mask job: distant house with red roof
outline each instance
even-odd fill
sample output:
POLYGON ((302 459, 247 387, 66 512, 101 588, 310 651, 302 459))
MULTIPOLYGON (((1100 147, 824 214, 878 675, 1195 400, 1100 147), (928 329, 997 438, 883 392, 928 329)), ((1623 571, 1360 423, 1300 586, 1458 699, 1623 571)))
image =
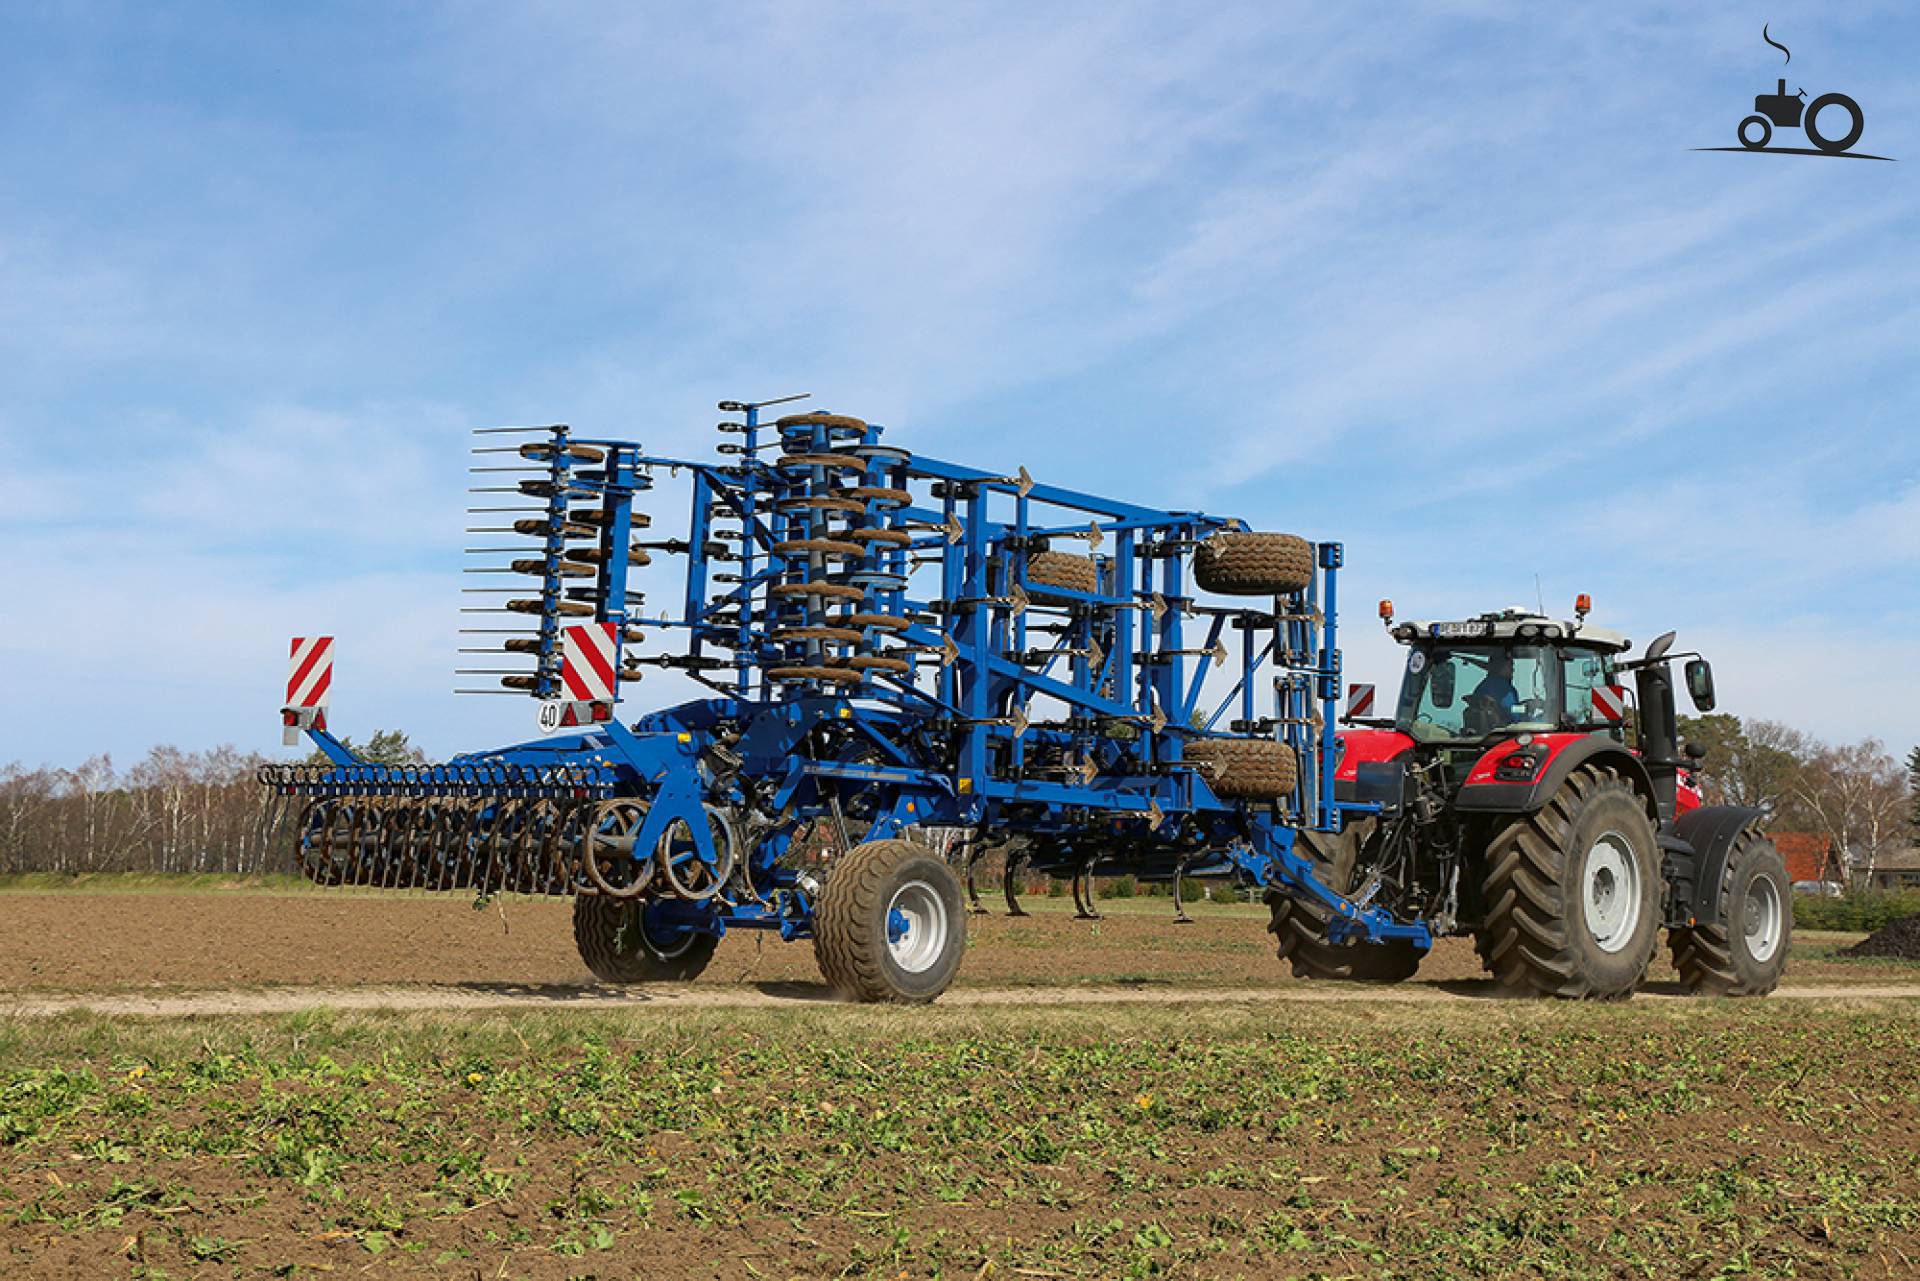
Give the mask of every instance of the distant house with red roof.
POLYGON ((1825 882, 1844 883, 1844 874, 1833 849, 1831 838, 1825 834, 1801 832, 1773 832, 1770 838, 1782 856, 1791 882, 1825 882))

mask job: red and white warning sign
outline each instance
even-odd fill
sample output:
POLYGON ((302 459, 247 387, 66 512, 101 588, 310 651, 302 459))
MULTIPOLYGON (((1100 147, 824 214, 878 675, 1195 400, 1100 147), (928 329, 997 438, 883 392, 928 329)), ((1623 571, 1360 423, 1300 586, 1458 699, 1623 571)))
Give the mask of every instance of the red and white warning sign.
POLYGON ((580 702, 610 702, 614 700, 619 649, 615 624, 610 621, 566 627, 562 635, 562 682, 567 699, 580 702))
POLYGON ((334 637, 296 637, 291 640, 285 710, 323 709, 329 705, 333 661, 334 637))
POLYGON ((1626 692, 1624 687, 1616 685, 1602 685, 1593 688, 1591 698, 1594 709, 1600 717, 1610 722, 1618 723, 1624 720, 1626 707, 1626 692))
POLYGON ((1361 717, 1370 716, 1373 712, 1375 701, 1375 686, 1371 684, 1355 683, 1349 686, 1348 705, 1348 717, 1361 717))

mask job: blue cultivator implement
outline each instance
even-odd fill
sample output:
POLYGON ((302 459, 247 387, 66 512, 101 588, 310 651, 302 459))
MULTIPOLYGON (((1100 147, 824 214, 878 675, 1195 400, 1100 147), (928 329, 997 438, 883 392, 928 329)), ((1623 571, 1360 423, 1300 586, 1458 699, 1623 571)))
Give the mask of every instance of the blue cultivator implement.
POLYGON ((319 883, 575 896, 575 935, 588 967, 610 982, 692 977, 728 930, 749 927, 812 940, 827 980, 859 1000, 930 1000, 948 985, 961 959, 977 861, 1004 846, 1009 910, 1020 871, 1073 880, 1081 912, 1093 915, 1093 876, 1235 878, 1316 910, 1334 941, 1429 946, 1428 928, 1335 893, 1314 876, 1350 817, 1379 807, 1334 800, 1338 545, 1245 530, 1230 518, 1149 508, 911 454, 859 419, 812 411, 763 422, 763 406, 726 402, 720 462, 653 456, 632 442, 579 438, 566 427, 492 429, 480 451, 482 534, 517 536, 525 545, 477 547, 475 572, 517 584, 472 589, 475 648, 497 664, 466 669, 486 690, 535 698, 546 738, 429 767, 361 763, 327 731, 312 669, 296 673, 283 719, 309 734, 332 765, 268 767, 262 781, 299 805, 299 866, 319 883), (648 667, 678 669, 712 695, 622 721, 615 704, 648 667), (691 484, 689 517, 673 537, 654 537, 635 500, 669 477, 691 484), (629 571, 663 555, 685 557, 685 588, 645 618, 629 571))

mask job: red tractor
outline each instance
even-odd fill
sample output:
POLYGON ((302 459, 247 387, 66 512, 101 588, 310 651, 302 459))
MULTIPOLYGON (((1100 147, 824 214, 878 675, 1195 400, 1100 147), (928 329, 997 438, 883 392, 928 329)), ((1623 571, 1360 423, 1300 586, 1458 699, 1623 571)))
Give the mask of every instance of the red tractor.
MULTIPOLYGON (((1672 663, 1686 657, 1682 676, 1696 709, 1714 706, 1711 668, 1702 657, 1672 654, 1673 633, 1662 635, 1630 662, 1626 637, 1585 622, 1590 602, 1582 595, 1572 622, 1511 609, 1451 622, 1394 621, 1391 602, 1381 602, 1381 616, 1409 656, 1393 717, 1347 716, 1335 794, 1354 816, 1339 838, 1314 842, 1324 880, 1354 900, 1427 922, 1435 935, 1471 933, 1485 968, 1507 989, 1557 997, 1618 999, 1630 996, 1644 979, 1663 927, 1683 986, 1700 994, 1761 995, 1776 987, 1790 947, 1789 877, 1754 808, 1706 805, 1689 780, 1704 751, 1678 742, 1672 663), (1631 672, 1637 701, 1618 682, 1631 672)), ((1390 982, 1412 977, 1424 953, 1408 942, 1351 943, 1323 911, 1274 895, 1270 928, 1298 976, 1390 982)))

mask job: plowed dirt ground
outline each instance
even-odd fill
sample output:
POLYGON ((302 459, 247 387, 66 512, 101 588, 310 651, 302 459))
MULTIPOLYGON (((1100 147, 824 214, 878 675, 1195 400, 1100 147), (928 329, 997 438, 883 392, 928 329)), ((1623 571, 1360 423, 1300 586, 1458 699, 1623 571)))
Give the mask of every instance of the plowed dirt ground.
MULTIPOLYGON (((0 892, 0 993, 92 993, 271 986, 341 989, 425 985, 461 990, 560 994, 593 986, 572 942, 569 902, 541 900, 502 901, 478 911, 459 897, 356 892, 147 892, 0 892)), ((1167 899, 1109 900, 1102 922, 1077 921, 1060 899, 1031 898, 1026 919, 996 913, 970 918, 970 944, 956 989, 1104 985, 1182 993, 1205 988, 1323 988, 1295 981, 1273 955, 1263 907, 1196 904, 1193 924, 1176 925, 1167 899)), ((697 988, 820 995, 810 944, 785 944, 763 933, 738 931, 726 938, 697 988)), ((1835 950, 1859 935, 1808 935, 1798 937, 1788 983, 1822 986, 1914 983, 1920 996, 1920 964, 1836 957, 1835 950)), ((1443 940, 1405 990, 1491 994, 1468 940, 1443 940)), ((1650 977, 1656 993, 1676 977, 1661 953, 1650 977)))

